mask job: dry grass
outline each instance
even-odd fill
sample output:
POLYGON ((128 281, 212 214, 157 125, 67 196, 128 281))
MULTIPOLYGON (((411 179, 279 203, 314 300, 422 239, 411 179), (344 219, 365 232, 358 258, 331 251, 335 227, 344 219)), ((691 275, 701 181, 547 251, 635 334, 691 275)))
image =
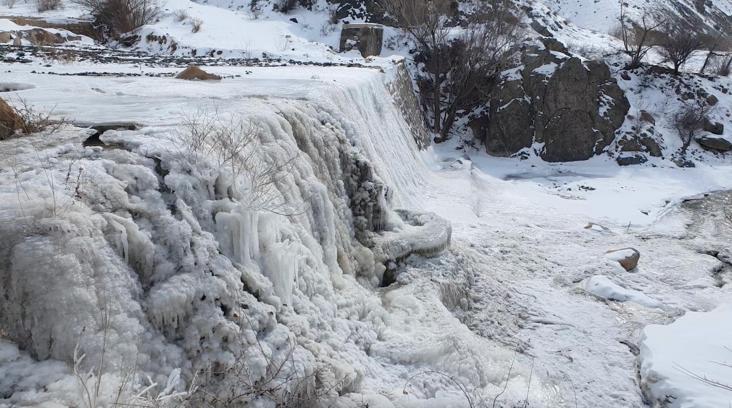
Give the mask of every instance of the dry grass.
POLYGON ((50 113, 37 111, 24 100, 20 99, 15 107, 8 104, 0 98, 0 140, 11 138, 24 134, 30 134, 48 131, 53 132, 64 124, 64 120, 53 120, 50 113))
POLYGON ((203 70, 197 66, 192 65, 175 76, 179 79, 190 80, 221 80, 222 78, 217 75, 208 73, 203 70))

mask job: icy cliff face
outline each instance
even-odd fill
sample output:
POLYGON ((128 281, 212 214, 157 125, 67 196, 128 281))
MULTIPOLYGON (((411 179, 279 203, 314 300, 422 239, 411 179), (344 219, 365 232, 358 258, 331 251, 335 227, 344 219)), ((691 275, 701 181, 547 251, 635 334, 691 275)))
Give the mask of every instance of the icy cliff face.
MULTIPOLYGON (((373 289, 382 282, 385 264, 414 252, 434 253, 449 244, 450 225, 431 215, 392 211, 392 203, 408 203, 409 191, 420 187, 421 161, 404 155, 418 155, 414 140, 403 121, 390 101, 383 83, 374 80, 361 87, 334 90, 329 101, 281 100, 251 101, 257 108, 246 113, 222 112, 217 126, 200 119, 213 112, 199 112, 196 121, 185 126, 143 128, 139 131, 108 131, 100 137, 105 146, 84 147, 85 132, 69 126, 56 133, 3 142, 0 221, 0 330, 35 360, 55 359, 68 365, 33 369, 45 375, 3 386, 0 397, 9 402, 78 404, 81 395, 70 369, 76 361, 76 373, 106 373, 99 401, 110 403, 119 389, 130 399, 141 389, 126 377, 147 375, 158 385, 149 394, 181 392, 194 380, 211 395, 239 402, 250 400, 268 405, 282 399, 327 399, 358 390, 365 374, 368 346, 375 341, 386 315, 373 289), (233 138, 197 137, 205 128, 214 133, 234 128, 233 138)), ((4 344, 0 370, 16 375, 36 363, 4 344)))

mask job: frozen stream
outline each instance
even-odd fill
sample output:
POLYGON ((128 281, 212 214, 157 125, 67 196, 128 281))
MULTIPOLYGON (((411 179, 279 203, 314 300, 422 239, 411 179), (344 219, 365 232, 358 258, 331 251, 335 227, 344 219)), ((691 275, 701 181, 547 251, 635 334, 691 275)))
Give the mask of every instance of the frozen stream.
MULTIPOLYGON (((344 385, 334 398, 346 408, 367 400, 371 407, 465 407, 471 401, 489 406, 576 407, 645 407, 636 363, 641 332, 648 323, 669 323, 687 311, 708 311, 730 297, 730 285, 720 285, 720 255, 729 252, 729 228, 724 228, 727 192, 704 201, 681 204, 682 198, 710 191, 732 188, 732 168, 723 166, 680 169, 660 161, 657 167, 618 168, 609 158, 597 158, 581 164, 553 165, 534 160, 491 159, 476 151, 466 155, 447 144, 419 152, 382 84, 386 76, 374 70, 338 68, 251 68, 251 74, 217 83, 185 83, 168 78, 112 78, 41 75, 32 73, 33 66, 14 66, 2 81, 32 84, 36 87, 9 93, 75 121, 133 121, 146 125, 138 132, 119 132, 109 140, 121 144, 127 139, 134 154, 101 153, 107 167, 98 171, 116 177, 98 199, 103 202, 121 180, 136 186, 130 206, 143 196, 155 203, 159 193, 143 168, 155 167, 145 155, 173 150, 176 139, 169 139, 182 114, 213 106, 223 111, 263 118, 274 136, 270 149, 299 149, 322 159, 300 164, 291 181, 295 199, 307 201, 321 193, 323 207, 340 216, 336 192, 340 186, 328 161, 341 132, 366 159, 391 191, 393 207, 434 212, 452 223, 452 244, 440 257, 411 257, 395 273, 395 282, 387 287, 369 286, 377 280, 347 275, 340 245, 349 238, 339 219, 292 216, 288 221, 265 216, 280 232, 262 239, 272 252, 262 251, 262 274, 292 265, 283 260, 298 247, 303 258, 299 286, 283 295, 285 283, 275 284, 274 294, 285 300, 291 292, 298 314, 280 310, 275 300, 250 312, 265 315, 275 309, 302 346, 295 359, 304 369, 315 363, 335 368, 327 372, 344 385), (654 302, 616 301, 588 293, 587 280, 601 276, 654 302), (638 269, 628 272, 605 255, 606 251, 633 246, 642 253, 638 269), (302 133, 312 135, 312 147, 303 142, 302 133)), ((153 359, 164 354, 169 368, 197 364, 142 323, 141 331, 157 349, 139 348, 153 359)), ((63 141, 37 140, 38 146, 52 150, 63 173, 65 155, 80 148, 84 135, 67 135, 63 141)), ((21 361, 7 345, 0 354, 0 370, 16 370, 0 386, 14 389, 21 361)), ((286 330, 263 317, 256 323, 271 331, 263 342, 274 350, 285 344, 286 330)), ((17 189, 9 176, 3 186, 3 222, 9 220, 17 189)), ((55 401, 74 380, 57 380, 50 393, 55 401)), ((10 402, 43 400, 45 393, 9 396, 10 402)), ((244 254, 257 249, 250 244, 227 257, 247 264, 244 254)), ((160 316, 164 328, 177 312, 169 303, 160 316)), ((131 230, 121 212, 109 217, 117 228, 131 230)), ((239 75, 241 67, 216 67, 213 73, 239 75)), ((249 221, 232 208, 226 215, 243 226, 249 221)), ((42 180, 43 173, 28 166, 26 180, 42 180)), ((368 263, 360 249, 346 247, 358 262, 368 263)), ((50 377, 30 380, 23 387, 45 386, 50 377)), ((91 70, 94 66, 68 66, 57 68, 67 72, 91 70)), ((181 305, 200 297, 193 284, 181 305)), ((139 228, 155 223, 156 216, 145 214, 139 228)), ((122 66, 105 66, 105 71, 138 69, 122 66)), ((199 228, 205 230, 215 222, 201 219, 199 228)), ((141 314, 139 304, 126 312, 131 316, 141 314)), ((249 275, 248 285, 267 285, 249 275)), ((11 160, 5 156, 3 166, 10 175, 11 160)), ((179 286, 165 287, 174 294, 179 286)))

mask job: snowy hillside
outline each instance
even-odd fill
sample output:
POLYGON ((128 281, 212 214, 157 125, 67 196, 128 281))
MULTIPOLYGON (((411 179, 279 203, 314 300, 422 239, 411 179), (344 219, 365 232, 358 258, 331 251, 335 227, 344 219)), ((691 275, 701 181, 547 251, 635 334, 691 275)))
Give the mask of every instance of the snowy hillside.
MULTIPOLYGON (((580 27, 605 33, 617 28, 620 14, 620 2, 616 0, 545 0, 544 4, 561 16, 580 27)), ((669 7, 686 16, 710 27, 716 27, 727 15, 727 24, 729 24, 729 16, 732 16, 732 2, 728 0, 716 0, 700 2, 691 0, 624 0, 629 18, 638 21, 643 14, 649 10, 660 7, 669 7), (704 4, 702 9, 698 8, 699 3, 704 4)))

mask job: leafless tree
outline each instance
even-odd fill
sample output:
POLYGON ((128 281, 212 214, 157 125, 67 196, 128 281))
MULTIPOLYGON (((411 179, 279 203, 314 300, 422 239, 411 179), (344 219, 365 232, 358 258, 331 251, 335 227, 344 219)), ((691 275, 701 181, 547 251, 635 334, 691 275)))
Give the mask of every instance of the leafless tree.
POLYGON ((682 157, 684 157, 697 131, 703 127, 705 121, 712 108, 705 101, 697 100, 686 104, 676 112, 673 119, 673 123, 683 143, 680 153, 682 157))
POLYGON ((703 35, 701 38, 703 42, 703 48, 707 53, 703 64, 699 71, 700 74, 705 74, 707 68, 709 67, 711 62, 718 56, 717 52, 726 45, 730 43, 730 38, 722 33, 722 32, 710 35, 703 35))
POLYGON ((632 60, 626 65, 626 69, 632 69, 640 67, 643 59, 652 47, 651 40, 652 34, 664 24, 663 14, 657 10, 653 9, 644 11, 639 22, 635 23, 628 18, 627 13, 625 0, 619 0, 620 6, 620 14, 619 18, 620 26, 620 30, 619 34, 623 44, 625 53, 629 55, 632 60))
POLYGON ((447 139, 460 110, 470 106, 486 95, 485 87, 490 85, 500 71, 508 64, 518 42, 520 24, 509 1, 503 0, 491 0, 486 2, 483 9, 475 13, 467 24, 460 28, 451 20, 452 4, 445 0, 379 0, 388 15, 414 40, 418 48, 417 62, 422 64, 425 75, 420 82, 420 89, 423 102, 431 113, 432 128, 439 136, 438 141, 447 139))
POLYGON ((732 69, 732 53, 727 55, 716 58, 713 64, 713 70, 715 74, 722 76, 729 76, 732 69))
POLYGON ((695 32, 693 28, 688 26, 680 16, 672 15, 668 11, 661 28, 662 33, 659 43, 659 51, 666 61, 672 64, 674 74, 678 74, 680 70, 686 63, 693 54, 704 46, 704 38, 695 32))
POLYGON ((116 38, 123 34, 134 30, 144 25, 155 21, 159 15, 160 9, 156 0, 73 0, 87 10, 94 18, 96 23, 104 28, 109 36, 116 38))

